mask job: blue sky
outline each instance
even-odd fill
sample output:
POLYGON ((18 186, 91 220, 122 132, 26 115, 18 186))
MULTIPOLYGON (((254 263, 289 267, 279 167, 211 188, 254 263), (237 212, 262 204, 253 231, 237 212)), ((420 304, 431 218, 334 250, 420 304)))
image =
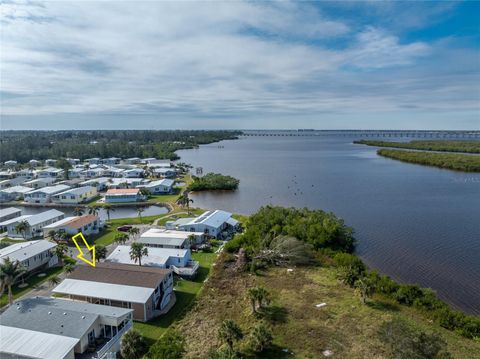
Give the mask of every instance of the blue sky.
POLYGON ((480 13, 480 2, 396 2, 390 1, 344 2, 171 2, 79 1, 65 2, 0 2, 1 39, 0 60, 1 129, 126 129, 293 128, 340 129, 344 128, 399 129, 480 129, 480 23, 475 15, 480 13))

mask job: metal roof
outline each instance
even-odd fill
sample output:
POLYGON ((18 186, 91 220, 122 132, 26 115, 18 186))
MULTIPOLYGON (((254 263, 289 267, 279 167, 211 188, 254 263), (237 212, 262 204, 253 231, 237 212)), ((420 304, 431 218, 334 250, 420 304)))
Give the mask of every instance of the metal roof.
POLYGON ((7 193, 26 193, 32 191, 32 189, 33 188, 29 187, 18 185, 19 186, 15 186, 3 189, 2 192, 7 193))
POLYGON ((52 209, 41 213, 30 216, 26 219, 30 226, 33 226, 60 216, 64 216, 64 213, 55 209, 52 209))
POLYGON ((17 208, 13 207, 7 207, 9 208, 4 208, 0 209, 0 218, 5 217, 3 216, 8 216, 12 214, 21 212, 21 210, 17 208))
POLYGON ((172 187, 174 183, 174 180, 170 179, 162 179, 160 180, 153 181, 144 186, 147 187, 153 187, 161 185, 164 186, 168 187, 172 187))
POLYGON ((121 301, 124 301, 138 303, 146 303, 155 290, 151 288, 122 285, 84 280, 70 279, 66 279, 53 290, 54 293, 60 293, 73 295, 84 296, 121 301))
MULTIPOLYGON (((148 256, 142 257, 142 266, 164 267, 169 259, 170 257, 179 258, 185 258, 189 252, 189 249, 158 248, 152 247, 148 247, 148 256)), ((130 251, 131 247, 127 246, 119 245, 114 249, 112 253, 108 256, 107 261, 115 263, 130 264, 134 265, 138 264, 131 259, 130 255, 130 251)))
POLYGON ((191 232, 171 230, 152 228, 143 233, 137 241, 142 243, 151 244, 164 245, 168 245, 181 246, 188 239, 190 235, 198 236, 202 236, 204 234, 201 232, 191 232))
POLYGON ((57 185, 53 186, 49 186, 38 189, 31 192, 29 194, 39 193, 54 194, 70 189, 70 186, 64 185, 57 185))
POLYGON ((66 194, 70 194, 79 195, 90 192, 93 190, 97 190, 94 187, 90 186, 81 186, 83 187, 79 187, 66 190, 56 194, 56 196, 60 196, 66 194))
POLYGON ((13 261, 21 261, 25 260, 45 251, 55 247, 56 245, 55 243, 44 240, 35 240, 37 241, 32 241, 13 244, 0 250, 0 261, 2 264, 4 259, 8 257, 13 261))
POLYGON ((72 350, 79 341, 79 339, 70 337, 51 334, 1 325, 0 326, 0 336, 2 339, 0 342, 0 354, 4 353, 25 358, 46 359, 64 359, 72 350))
POLYGON ((212 227, 218 228, 230 219, 232 215, 231 213, 221 210, 217 210, 213 211, 209 211, 205 212, 197 218, 193 218, 188 222, 177 220, 173 225, 190 225, 201 224, 212 227))

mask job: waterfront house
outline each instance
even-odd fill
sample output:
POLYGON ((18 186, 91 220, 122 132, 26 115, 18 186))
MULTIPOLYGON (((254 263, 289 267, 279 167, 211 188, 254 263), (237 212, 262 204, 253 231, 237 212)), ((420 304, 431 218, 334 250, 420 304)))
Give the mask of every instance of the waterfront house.
POLYGON ((151 181, 143 178, 113 178, 109 181, 108 186, 108 188, 134 188, 138 186, 146 184, 150 182, 151 181))
POLYGON ((208 211, 195 218, 181 218, 175 221, 170 221, 166 223, 166 228, 193 232, 201 232, 208 236, 217 238, 226 237, 237 230, 238 224, 239 222, 233 218, 231 213, 220 210, 216 210, 214 211, 208 211))
POLYGON ((141 321, 147 321, 168 311, 175 300, 173 292, 173 276, 171 270, 165 269, 116 263, 100 262, 94 267, 87 265, 78 265, 72 273, 63 282, 53 289, 54 293, 66 296, 70 299, 84 301, 96 304, 133 309, 133 319, 141 321))
POLYGON ((56 179, 63 178, 64 174, 64 170, 62 169, 51 167, 50 167, 37 171, 37 174, 38 178, 54 178, 56 179))
POLYGON ((29 165, 32 167, 36 167, 40 165, 41 163, 40 161, 33 159, 32 158, 29 162, 29 165))
POLYGON ((81 186, 83 187, 71 188, 64 191, 56 194, 52 196, 52 201, 56 203, 67 204, 78 204, 87 202, 97 196, 97 192, 96 187, 88 186, 81 186))
POLYGON ((43 227, 58 221, 65 217, 64 213, 59 211, 55 209, 51 209, 34 215, 25 215, 14 218, 0 223, 0 226, 7 228, 7 236, 13 238, 24 238, 29 239, 37 237, 41 237, 43 234, 43 227), (27 227, 24 232, 19 232, 16 227, 19 223, 24 221, 27 223, 27 227))
POLYGON ((72 236, 80 232, 87 236, 94 234, 98 234, 101 226, 99 217, 95 215, 84 215, 82 216, 77 216, 67 217, 48 225, 43 227, 44 237, 47 237, 49 232, 53 230, 60 233, 66 233, 72 236))
POLYGON ((107 355, 119 351, 121 338, 132 326, 132 309, 107 306, 58 298, 44 297, 33 297, 17 301, 0 316, 0 358, 5 359, 30 358, 41 359, 74 359, 79 357, 103 359, 115 357, 115 354, 107 355))
POLYGON ((58 258, 54 253, 54 249, 58 244, 44 240, 34 240, 36 241, 31 241, 16 243, 4 248, 0 249, 0 263, 3 263, 7 257, 13 262, 17 261, 26 269, 26 273, 30 273, 56 266, 58 263, 58 258))
POLYGON ((22 184, 25 186, 30 187, 33 189, 37 189, 45 187, 50 185, 56 181, 56 179, 51 177, 46 177, 44 178, 38 178, 27 181, 22 184))
POLYGON ((24 194, 24 198, 25 202, 32 203, 50 203, 54 195, 70 189, 70 187, 66 185, 55 185, 53 186, 49 186, 41 188, 28 192, 24 194))
POLYGON ((45 160, 45 165, 48 166, 55 166, 57 162, 57 160, 53 159, 49 159, 45 160))
MULTIPOLYGON (((173 192, 173 190, 174 180, 168 179, 160 179, 162 180, 153 181, 147 184, 141 185, 142 188, 144 188, 150 192, 150 194, 169 194, 173 192)), ((137 187, 140 188, 140 186, 137 187)))
MULTIPOLYGON (((199 263, 191 260, 191 253, 190 249, 155 248, 151 246, 148 250, 148 255, 142 258, 142 266, 148 267, 169 268, 179 275, 190 276, 194 276, 199 267, 199 263)), ((134 265, 139 265, 130 258, 130 246, 122 245, 118 245, 106 259, 107 262, 134 265)))
POLYGON ((100 177, 98 178, 90 179, 80 183, 80 186, 91 186, 95 187, 98 191, 105 191, 107 188, 109 183, 112 180, 106 177, 100 177))
POLYGON ((104 175, 104 168, 99 166, 99 167, 90 168, 84 171, 86 177, 89 178, 95 178, 100 177, 104 175))
MULTIPOLYGON (((5 208, 1 208, 0 211, 0 223, 16 218, 21 216, 21 210, 13 207, 9 207, 5 208)), ((6 227, 2 226, 0 226, 0 232, 6 231, 6 227)))
POLYGON ((19 186, 8 187, 0 191, 0 202, 7 202, 16 200, 20 200, 24 198, 26 194, 32 191, 32 188, 24 186, 18 185, 19 186))
POLYGON ((168 160, 158 160, 154 159, 156 160, 151 160, 147 162, 149 168, 157 167, 161 167, 166 168, 172 167, 172 163, 168 160))
POLYGON ((91 159, 86 159, 85 162, 86 162, 90 165, 95 165, 102 164, 102 160, 99 158, 89 158, 91 159))
POLYGON ((144 200, 144 198, 141 194, 139 188, 128 188, 124 189, 108 189, 105 195, 105 203, 120 203, 135 202, 144 200))
POLYGON ((129 169, 124 171, 123 173, 123 177, 130 178, 139 178, 144 176, 144 170, 140 168, 132 168, 134 169, 129 169))
POLYGON ((3 164, 7 167, 13 167, 17 166, 18 162, 17 164, 17 161, 11 160, 7 161, 3 164))
POLYGON ((185 249, 190 248, 191 244, 199 244, 204 242, 205 236, 203 232, 189 232, 156 228, 152 228, 141 234, 137 242, 142 243, 149 247, 180 249, 185 249))
POLYGON ((24 185, 25 181, 25 179, 20 177, 13 177, 15 178, 5 179, 0 179, 0 190, 3 189, 10 187, 12 187, 18 185, 24 185))
POLYGON ((177 173, 177 171, 175 168, 159 167, 155 167, 151 169, 153 176, 163 178, 172 178, 176 177, 177 173))

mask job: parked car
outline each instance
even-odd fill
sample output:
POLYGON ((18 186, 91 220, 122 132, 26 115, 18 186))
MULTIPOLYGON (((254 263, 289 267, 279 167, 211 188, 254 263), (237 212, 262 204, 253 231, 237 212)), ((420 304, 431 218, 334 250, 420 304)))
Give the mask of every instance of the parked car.
POLYGON ((117 228, 118 231, 127 232, 131 229, 132 229, 132 226, 130 225, 123 225, 117 228))

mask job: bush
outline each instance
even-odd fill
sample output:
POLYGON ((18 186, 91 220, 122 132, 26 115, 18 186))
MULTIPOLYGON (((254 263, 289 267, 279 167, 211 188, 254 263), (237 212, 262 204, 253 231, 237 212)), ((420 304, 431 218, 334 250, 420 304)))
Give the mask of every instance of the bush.
POLYGON ((421 298, 423 296, 423 292, 419 286, 415 285, 400 285, 398 289, 393 295, 394 299, 399 303, 408 305, 409 306, 413 305, 413 304, 416 300, 421 298))
POLYGON ((121 355, 123 359, 139 359, 147 352, 148 346, 144 337, 137 330, 133 329, 125 333, 122 339, 121 344, 121 355))
POLYGON ((234 177, 222 175, 217 173, 209 173, 202 177, 197 177, 193 176, 193 182, 189 185, 188 189, 192 191, 219 190, 236 190, 238 187, 240 181, 234 177))
POLYGON ((157 341, 150 349, 147 356, 150 359, 181 359, 185 351, 185 341, 182 335, 176 331, 170 330, 157 341))

